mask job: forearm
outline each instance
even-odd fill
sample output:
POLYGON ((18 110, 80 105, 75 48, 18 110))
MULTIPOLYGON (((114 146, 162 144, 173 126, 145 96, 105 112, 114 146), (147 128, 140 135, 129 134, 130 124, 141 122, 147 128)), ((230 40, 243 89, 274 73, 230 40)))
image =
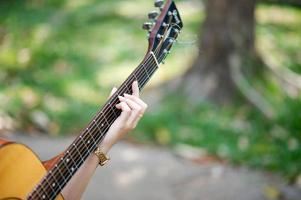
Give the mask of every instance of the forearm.
MULTIPOLYGON (((126 134, 130 131, 134 129, 140 119, 148 106, 139 98, 139 91, 138 82, 134 80, 132 87, 133 95, 124 94, 124 97, 119 96, 120 103, 115 106, 122 111, 120 115, 114 122, 111 126, 104 139, 101 143, 99 147, 102 152, 106 154, 113 145, 126 134)), ((76 173, 65 187, 62 192, 63 195, 66 200, 76 200, 80 199, 87 186, 97 167, 99 162, 99 158, 93 153, 92 153, 76 173)), ((117 90, 115 87, 115 91, 117 90)))
MULTIPOLYGON (((92 153, 83 164, 76 173, 71 179, 62 191, 62 195, 63 195, 65 200, 77 200, 81 199, 82 196, 98 165, 99 161, 98 157, 92 153)), ((107 154, 107 153, 111 147, 111 145, 109 144, 101 144, 100 147, 103 153, 107 154)))

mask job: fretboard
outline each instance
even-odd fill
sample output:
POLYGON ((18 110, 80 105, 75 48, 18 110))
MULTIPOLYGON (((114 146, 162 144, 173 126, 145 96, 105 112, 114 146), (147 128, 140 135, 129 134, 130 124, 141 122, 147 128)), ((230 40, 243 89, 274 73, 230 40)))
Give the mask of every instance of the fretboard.
POLYGON ((118 89, 104 105, 94 117, 88 125, 67 149, 59 160, 48 172, 27 198, 28 199, 55 199, 75 173, 80 167, 91 153, 95 151, 97 147, 103 139, 111 125, 116 119, 120 115, 121 111, 114 106, 119 103, 118 96, 126 93, 131 94, 132 92, 132 83, 137 79, 140 91, 141 91, 157 69, 158 67, 158 60, 162 60, 155 58, 155 54, 150 53, 144 60, 129 76, 121 85, 118 89))

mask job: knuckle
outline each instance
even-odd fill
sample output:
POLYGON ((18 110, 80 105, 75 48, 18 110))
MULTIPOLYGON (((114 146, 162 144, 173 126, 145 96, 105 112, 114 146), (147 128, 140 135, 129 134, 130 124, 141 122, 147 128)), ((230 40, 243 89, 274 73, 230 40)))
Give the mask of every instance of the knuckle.
POLYGON ((128 114, 128 116, 131 112, 132 111, 128 108, 126 109, 124 109, 124 113, 128 114))
POLYGON ((141 106, 138 110, 138 113, 141 114, 144 112, 143 106, 142 108, 141 106))
POLYGON ((134 110, 133 113, 134 115, 138 115, 140 112, 140 110, 136 109, 138 110, 134 110))
POLYGON ((127 131, 131 131, 132 130, 132 126, 128 125, 130 124, 125 124, 127 125, 124 125, 123 130, 127 131))

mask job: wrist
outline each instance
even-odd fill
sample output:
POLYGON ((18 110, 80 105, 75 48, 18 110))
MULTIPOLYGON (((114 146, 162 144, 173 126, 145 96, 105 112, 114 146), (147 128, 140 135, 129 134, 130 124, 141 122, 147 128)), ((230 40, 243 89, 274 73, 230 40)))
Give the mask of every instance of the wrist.
POLYGON ((102 142, 98 145, 100 146, 98 146, 103 153, 108 153, 112 146, 113 145, 105 141, 102 142))

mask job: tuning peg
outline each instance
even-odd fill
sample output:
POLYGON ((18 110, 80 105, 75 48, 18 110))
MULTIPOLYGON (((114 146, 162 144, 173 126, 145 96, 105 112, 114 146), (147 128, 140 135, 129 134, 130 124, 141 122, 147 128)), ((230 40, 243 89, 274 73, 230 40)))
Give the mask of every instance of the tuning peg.
POLYGON ((157 7, 161 9, 163 7, 164 1, 165 0, 155 0, 155 4, 154 2, 155 7, 157 7))
POLYGON ((145 22, 142 27, 144 30, 148 30, 148 31, 152 28, 153 24, 154 23, 149 22, 145 22))
POLYGON ((153 20, 160 14, 156 11, 152 11, 148 14, 148 18, 153 20))

